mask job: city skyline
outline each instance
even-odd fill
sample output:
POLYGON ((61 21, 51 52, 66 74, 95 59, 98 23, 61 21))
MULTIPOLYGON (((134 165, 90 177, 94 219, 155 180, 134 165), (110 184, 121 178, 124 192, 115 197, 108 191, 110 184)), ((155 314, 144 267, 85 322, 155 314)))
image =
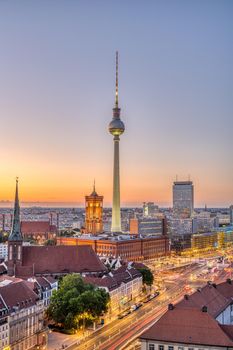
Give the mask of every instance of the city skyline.
POLYGON ((162 206, 172 206, 172 184, 177 173, 179 180, 186 180, 190 174, 195 187, 194 206, 230 206, 233 196, 233 167, 230 160, 233 144, 231 133, 233 127, 232 116, 232 97, 233 71, 231 63, 233 54, 231 40, 233 28, 229 8, 233 8, 229 1, 217 2, 196 2, 189 5, 182 1, 174 4, 170 1, 150 3, 146 6, 136 3, 131 17, 131 6, 120 1, 121 12, 117 12, 119 4, 103 2, 99 5, 90 6, 80 3, 70 2, 65 12, 62 3, 54 7, 53 1, 46 4, 46 16, 43 4, 18 4, 1 3, 0 19, 1 37, 3 54, 0 60, 0 72, 2 77, 0 85, 0 109, 2 133, 2 144, 0 152, 2 169, 1 174, 0 200, 12 200, 15 175, 20 177, 21 202, 84 203, 84 196, 90 192, 92 181, 96 178, 98 194, 104 195, 104 205, 109 206, 112 200, 112 143, 106 127, 110 119, 113 102, 114 74, 114 55, 117 48, 120 53, 121 64, 120 77, 120 97, 123 119, 127 126, 126 134, 121 143, 121 206, 140 204, 145 201, 153 201, 162 206))

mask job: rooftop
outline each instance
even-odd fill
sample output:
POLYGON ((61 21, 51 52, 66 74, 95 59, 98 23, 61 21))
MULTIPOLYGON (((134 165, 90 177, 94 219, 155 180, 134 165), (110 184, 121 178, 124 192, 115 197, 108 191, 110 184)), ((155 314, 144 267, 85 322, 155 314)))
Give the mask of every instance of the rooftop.
POLYGON ((170 304, 169 310, 150 328, 142 334, 141 339, 145 339, 159 341, 163 341, 186 344, 212 346, 233 346, 233 325, 221 325, 214 319, 232 303, 233 293, 233 282, 228 279, 227 281, 217 285, 208 283, 204 287, 199 289, 191 295, 186 295, 183 300, 178 303, 174 306, 170 304))
POLYGON ((196 308, 178 308, 175 306, 173 310, 168 311, 148 330, 142 334, 140 338, 147 340, 163 341, 167 342, 197 345, 233 347, 232 331, 226 332, 212 316, 208 313, 196 308))

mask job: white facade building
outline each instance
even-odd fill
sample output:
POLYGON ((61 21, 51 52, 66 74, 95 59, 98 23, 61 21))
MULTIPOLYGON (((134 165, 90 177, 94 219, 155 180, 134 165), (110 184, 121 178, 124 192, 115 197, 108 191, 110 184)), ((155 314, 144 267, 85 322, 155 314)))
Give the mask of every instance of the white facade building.
POLYGON ((1 259, 5 259, 6 261, 8 254, 8 244, 6 243, 0 243, 0 257, 1 259))
POLYGON ((110 296, 110 303, 109 314, 118 313, 128 307, 131 302, 135 302, 140 295, 142 291, 142 286, 143 286, 141 273, 132 267, 123 266, 118 269, 111 272, 107 275, 100 278, 86 277, 85 279, 86 281, 106 290, 110 296))

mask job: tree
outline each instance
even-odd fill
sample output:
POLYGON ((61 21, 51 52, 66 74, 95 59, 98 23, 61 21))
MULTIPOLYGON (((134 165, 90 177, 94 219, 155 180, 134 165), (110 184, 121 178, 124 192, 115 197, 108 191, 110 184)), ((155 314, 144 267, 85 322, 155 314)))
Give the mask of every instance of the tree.
POLYGON ((142 275, 143 280, 143 284, 147 285, 148 286, 152 286, 153 284, 154 278, 153 274, 149 268, 139 268, 138 270, 142 275))
POLYGON ((88 324, 93 322, 99 318, 103 313, 107 311, 107 305, 109 301, 109 294, 105 292, 105 290, 96 288, 92 285, 84 282, 81 276, 75 274, 71 274, 66 276, 61 280, 58 291, 54 292, 51 298, 51 302, 47 310, 47 315, 49 319, 53 319, 56 324, 65 328, 65 329, 69 329, 81 327, 84 327, 88 324))
POLYGON ((1 232, 0 230, 0 243, 4 243, 7 242, 8 238, 8 233, 2 230, 1 232))
POLYGON ((44 244, 44 245, 48 246, 52 246, 56 245, 56 239, 49 239, 45 241, 44 244))

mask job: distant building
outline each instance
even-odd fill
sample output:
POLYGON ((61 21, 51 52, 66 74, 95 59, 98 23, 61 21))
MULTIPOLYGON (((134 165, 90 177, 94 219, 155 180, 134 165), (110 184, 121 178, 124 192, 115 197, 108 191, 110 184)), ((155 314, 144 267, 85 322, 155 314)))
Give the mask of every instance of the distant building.
POLYGON ((195 250, 210 250, 214 248, 217 248, 218 244, 218 236, 217 232, 209 232, 207 233, 193 234, 191 240, 191 248, 195 250))
POLYGON ((103 232, 103 196, 99 196, 96 191, 95 189, 95 185, 94 183, 93 193, 92 191, 91 195, 85 197, 86 204, 85 207, 86 216, 85 217, 85 226, 86 232, 95 235, 103 232))
POLYGON ((103 225, 103 231, 106 232, 110 232, 111 230, 111 219, 107 218, 108 219, 104 220, 103 225))
POLYGON ((230 223, 230 215, 226 213, 217 213, 216 217, 218 220, 219 225, 229 225, 230 223))
POLYGON ((183 234, 185 235, 181 235, 173 237, 171 241, 171 250, 176 252, 177 253, 178 253, 186 249, 190 249, 191 247, 191 239, 192 235, 190 234, 183 234))
POLYGON ((230 224, 232 224, 233 226, 233 206, 232 204, 229 208, 230 212, 230 224))
POLYGON ((158 206, 153 203, 155 202, 144 202, 143 205, 143 216, 146 217, 152 217, 158 213, 159 209, 159 207, 158 206))
POLYGON ((200 213, 196 214, 195 215, 192 220, 193 222, 193 233, 204 232, 208 232, 219 226, 219 219, 215 216, 216 217, 212 217, 210 212, 206 211, 201 211, 200 213))
POLYGON ((191 245, 192 249, 205 250, 209 250, 214 248, 218 248, 221 249, 227 247, 230 243, 230 246, 233 242, 233 226, 229 226, 227 227, 217 228, 212 232, 196 234, 192 235, 191 241, 191 245))
POLYGON ((173 184, 173 211, 174 215, 185 218, 187 217, 187 218, 191 216, 193 212, 194 208, 194 190, 192 181, 175 181, 173 184))
POLYGON ((230 245, 231 246, 233 242, 233 224, 232 226, 220 227, 215 230, 217 232, 218 236, 218 248, 224 248, 230 245))
POLYGON ((150 237, 136 238, 129 235, 122 234, 113 237, 113 236, 107 234, 103 234, 96 237, 93 236, 83 235, 79 237, 57 237, 57 244, 64 245, 71 245, 84 246, 88 245, 92 247, 95 252, 100 256, 111 257, 119 257, 124 260, 133 261, 138 261, 156 258, 168 255, 170 250, 169 241, 168 237, 164 235, 150 237))
POLYGON ((227 350, 233 348, 233 283, 230 279, 218 285, 209 283, 204 287, 199 289, 191 295, 185 295, 183 300, 175 305, 171 304, 168 305, 168 311, 154 324, 140 336, 141 346, 141 350, 162 350, 207 349, 214 350, 218 349, 227 350))
POLYGON ((179 236, 188 234, 192 234, 194 231, 193 223, 193 219, 191 218, 185 218, 187 219, 181 218, 170 218, 168 221, 168 229, 169 235, 171 238, 175 236, 179 236))
POLYGON ((37 243, 42 244, 47 240, 55 238, 57 234, 57 228, 55 225, 51 225, 49 221, 21 221, 21 231, 23 238, 24 239, 35 240, 37 243))
POLYGON ((131 218, 129 223, 130 233, 131 234, 138 235, 139 233, 139 219, 135 217, 133 218, 131 218))
POLYGON ((145 218, 134 218, 130 219, 130 234, 138 234, 147 236, 152 235, 163 235, 165 226, 164 219, 158 218, 146 217, 148 218, 143 217, 145 218))

